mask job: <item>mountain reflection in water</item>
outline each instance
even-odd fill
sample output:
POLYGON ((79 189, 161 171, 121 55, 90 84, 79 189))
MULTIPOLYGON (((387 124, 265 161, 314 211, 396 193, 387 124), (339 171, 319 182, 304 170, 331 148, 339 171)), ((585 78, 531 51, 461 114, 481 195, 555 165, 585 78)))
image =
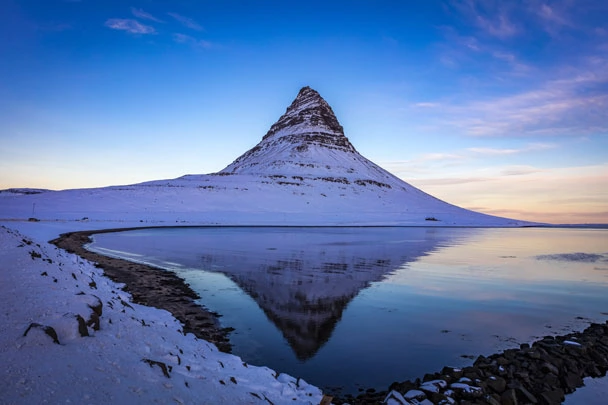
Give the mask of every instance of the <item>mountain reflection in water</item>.
POLYGON ((419 228, 408 229, 388 228, 370 229, 365 232, 357 228, 279 230, 262 228, 256 232, 253 241, 251 232, 239 232, 219 233, 204 243, 197 267, 223 273, 254 299, 267 316, 279 329, 299 359, 304 360, 312 357, 328 340, 347 306, 358 293, 375 281, 379 281, 389 273, 430 252, 447 240, 445 232, 439 232, 435 229, 419 228))
POLYGON ((381 280, 388 274, 447 244, 455 244, 464 234, 447 229, 424 228, 207 228, 127 231, 128 237, 113 239, 104 234, 96 235, 95 240, 106 249, 141 254, 149 263, 171 268, 179 273, 181 268, 198 269, 222 273, 228 277, 253 299, 272 323, 279 329, 299 360, 309 360, 329 340, 344 311, 353 298, 373 282, 381 280))

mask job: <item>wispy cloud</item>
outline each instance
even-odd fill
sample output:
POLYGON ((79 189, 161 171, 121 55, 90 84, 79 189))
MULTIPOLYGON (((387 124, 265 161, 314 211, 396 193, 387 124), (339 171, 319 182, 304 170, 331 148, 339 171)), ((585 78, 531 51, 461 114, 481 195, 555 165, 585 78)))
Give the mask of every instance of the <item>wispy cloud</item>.
MULTIPOLYGON (((454 27, 446 26, 439 27, 439 29, 447 41, 440 48, 442 53, 439 59, 445 66, 452 67, 467 66, 489 62, 493 60, 500 62, 504 66, 508 66, 512 73, 520 74, 529 72, 532 68, 520 60, 516 54, 515 50, 509 49, 504 45, 495 41, 483 41, 476 37, 471 35, 461 35, 454 27)), ((489 69, 486 65, 485 69, 489 69)))
POLYGON ((410 108, 417 113, 424 111, 421 107, 432 104, 433 118, 438 127, 455 129, 472 136, 497 136, 560 135, 581 136, 608 131, 608 57, 600 54, 578 60, 572 60, 568 66, 558 66, 552 71, 536 72, 535 81, 528 81, 536 87, 527 87, 515 92, 505 88, 505 94, 492 96, 468 94, 458 97, 451 95, 450 99, 438 100, 427 100, 423 102, 410 104, 410 108))
POLYGON ((440 104, 435 102, 419 102, 413 104, 413 107, 422 108, 435 108, 440 106, 440 104))
POLYGON ((406 177, 405 180, 433 195, 454 204, 492 214, 534 221, 559 223, 608 222, 606 203, 608 196, 608 164, 588 166, 544 168, 529 166, 509 166, 497 167, 487 170, 478 170, 473 173, 467 172, 446 176, 445 171, 436 172, 436 176, 429 176, 412 181, 406 177))
POLYGON ((534 143, 522 148, 517 149, 513 148, 512 149, 506 148, 488 148, 478 147, 468 148, 467 150, 476 154, 495 156, 498 155, 510 155, 528 152, 538 151, 552 149, 557 147, 557 145, 548 143, 534 143))
POLYGON ((151 34, 155 33, 155 29, 153 27, 142 24, 136 20, 130 19, 125 19, 113 18, 109 19, 105 22, 105 26, 112 29, 126 31, 133 34, 151 34))
POLYGON ((489 34, 496 37, 504 39, 516 35, 519 31, 513 23, 509 19, 506 14, 502 13, 492 18, 487 18, 480 15, 476 17, 477 22, 480 27, 489 34))
POLYGON ((167 14, 186 27, 197 31, 203 31, 203 27, 191 18, 183 16, 177 13, 171 12, 167 13, 167 14))
POLYGON ((165 22, 157 18, 151 14, 147 12, 142 9, 138 9, 134 7, 131 7, 131 11, 134 16, 141 19, 148 20, 160 23, 164 23, 165 22))
POLYGON ((484 34, 502 39, 510 38, 520 33, 521 29, 514 23, 505 5, 509 3, 493 0, 453 0, 449 4, 462 15, 477 26, 484 34))
POLYGON ((187 44, 196 47, 207 49, 213 48, 214 44, 209 41, 197 39, 191 36, 179 33, 174 33, 172 36, 174 41, 178 43, 187 44))

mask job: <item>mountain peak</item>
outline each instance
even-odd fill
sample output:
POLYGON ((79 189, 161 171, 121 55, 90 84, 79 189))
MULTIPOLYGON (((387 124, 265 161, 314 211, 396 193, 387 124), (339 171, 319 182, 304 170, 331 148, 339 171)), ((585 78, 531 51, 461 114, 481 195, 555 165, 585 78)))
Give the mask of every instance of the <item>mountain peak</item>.
POLYGON ((301 89, 294 100, 277 122, 273 124, 263 139, 267 139, 279 134, 279 136, 284 133, 294 134, 317 133, 331 135, 334 137, 344 137, 343 128, 338 121, 332 109, 316 90, 306 86, 301 89))
POLYGON ((297 171, 304 167, 311 168, 315 167, 322 168, 332 167, 326 160, 336 160, 335 152, 343 152, 349 155, 358 155, 358 153, 345 135, 343 129, 330 106, 315 89, 307 86, 300 89, 296 97, 283 115, 271 127, 258 144, 235 160, 232 164, 220 171, 224 173, 262 173, 267 174, 276 172, 280 174, 286 167, 290 167, 297 171))

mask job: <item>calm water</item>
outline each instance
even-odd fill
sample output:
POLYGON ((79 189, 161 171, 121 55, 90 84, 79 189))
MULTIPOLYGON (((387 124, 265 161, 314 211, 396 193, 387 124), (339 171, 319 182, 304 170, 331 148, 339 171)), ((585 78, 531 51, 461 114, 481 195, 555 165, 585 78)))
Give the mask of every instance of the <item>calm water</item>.
POLYGON ((263 365, 297 376, 327 389, 341 387, 343 393, 354 393, 361 387, 385 388, 393 381, 421 377, 424 373, 438 371, 445 365, 460 366, 471 364, 473 356, 490 354, 547 335, 563 334, 574 329, 583 329, 589 321, 603 322, 608 319, 608 230, 587 229, 361 228, 164 228, 95 235, 92 250, 169 269, 184 278, 202 297, 200 303, 222 315, 222 325, 236 328, 231 337, 235 353, 251 364, 263 365))

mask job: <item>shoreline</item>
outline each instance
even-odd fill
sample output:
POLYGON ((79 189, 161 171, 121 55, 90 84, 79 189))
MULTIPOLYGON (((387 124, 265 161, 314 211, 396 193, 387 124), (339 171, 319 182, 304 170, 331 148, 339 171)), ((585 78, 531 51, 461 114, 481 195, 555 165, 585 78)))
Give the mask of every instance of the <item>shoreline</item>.
POLYGON ((384 391, 369 390, 357 396, 334 397, 335 405, 345 404, 356 405, 378 404, 389 398, 394 399, 394 404, 427 403, 444 405, 460 403, 502 405, 533 404, 543 404, 550 405, 563 403, 566 399, 565 395, 573 393, 576 389, 584 386, 584 377, 605 378, 608 370, 608 320, 604 324, 592 323, 581 332, 573 332, 559 336, 547 336, 530 344, 521 344, 519 349, 508 349, 487 357, 479 355, 471 366, 460 368, 445 367, 439 372, 428 374, 414 381, 394 382, 384 391))
MULTIPOLYGON (((546 336, 530 345, 522 344, 519 349, 510 349, 487 357, 479 356, 472 365, 461 369, 445 367, 439 372, 428 374, 414 381, 394 382, 385 390, 369 389, 358 395, 338 395, 332 399, 335 404, 381 404, 389 397, 404 405, 426 400, 431 404, 470 403, 510 404, 525 403, 558 404, 565 400, 564 396, 583 386, 583 377, 604 377, 608 369, 608 321, 604 324, 591 324, 583 332, 573 332, 560 336, 546 336)), ((172 313, 183 325, 184 334, 189 332, 216 345, 220 351, 230 353, 231 347, 228 336, 232 329, 220 327, 218 319, 222 315, 207 310, 194 302, 199 296, 187 283, 172 272, 146 265, 106 256, 86 250, 84 246, 91 242, 90 235, 162 227, 162 226, 134 227, 68 232, 49 242, 64 250, 96 263, 111 280, 125 284, 124 290, 132 294, 133 302, 166 310, 172 313)))
POLYGON ((124 290, 131 294, 133 302, 144 305, 166 310, 182 323, 184 334, 191 333, 198 337, 216 345, 219 350, 226 353, 231 353, 231 346, 228 336, 233 328, 222 328, 218 322, 221 315, 208 310, 194 301, 201 297, 182 279, 172 272, 147 265, 101 255, 85 249, 85 245, 92 242, 90 236, 94 234, 117 232, 139 229, 142 227, 132 227, 70 232, 62 234, 57 238, 48 242, 95 264, 103 270, 105 275, 113 281, 124 284, 124 290))

